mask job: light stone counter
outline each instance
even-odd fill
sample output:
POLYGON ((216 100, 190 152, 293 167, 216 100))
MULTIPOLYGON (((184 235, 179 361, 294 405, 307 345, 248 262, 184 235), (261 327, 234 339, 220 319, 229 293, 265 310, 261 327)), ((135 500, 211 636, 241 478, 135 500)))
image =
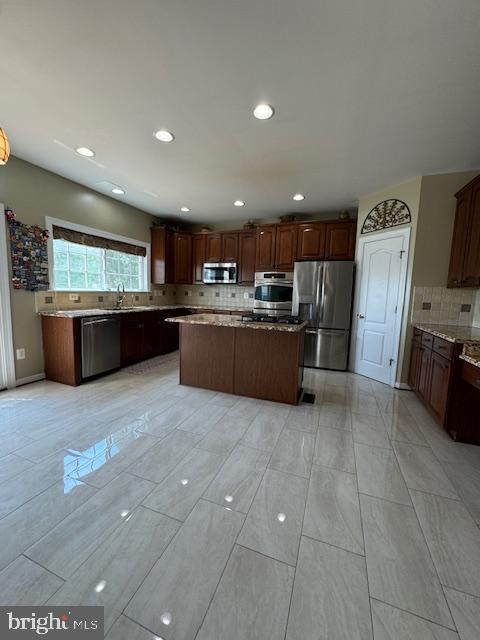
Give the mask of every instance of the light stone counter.
POLYGON ((168 318, 166 322, 174 322, 195 325, 203 325, 238 328, 247 328, 257 330, 261 330, 296 333, 302 331, 307 325, 307 321, 297 325, 293 325, 277 323, 249 322, 242 321, 240 315, 202 314, 196 314, 189 316, 181 316, 174 318, 168 318))

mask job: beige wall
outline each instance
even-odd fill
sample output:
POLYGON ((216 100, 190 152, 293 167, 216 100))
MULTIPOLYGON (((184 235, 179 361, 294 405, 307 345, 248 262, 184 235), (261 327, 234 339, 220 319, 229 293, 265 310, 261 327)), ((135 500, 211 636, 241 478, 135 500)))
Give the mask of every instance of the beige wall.
MULTIPOLYGON (((401 340, 396 379, 401 383, 406 383, 408 378, 412 329, 411 324, 414 307, 414 287, 446 287, 455 214, 456 199, 453 194, 480 172, 471 171, 418 177, 398 185, 393 186, 360 199, 358 216, 357 241, 357 249, 362 224, 371 209, 384 199, 397 198, 406 202, 411 210, 412 218, 406 292, 406 300, 402 322, 401 340)), ((471 319, 476 314, 472 310, 471 319)))
MULTIPOLYGON (((14 209, 18 220, 30 224, 45 225, 45 216, 51 216, 143 241, 149 241, 150 235, 149 228, 154 217, 140 210, 86 188, 80 185, 14 157, 0 171, 0 201, 14 209)), ((19 379, 43 373, 43 359, 40 321, 35 312, 35 297, 33 292, 12 290, 12 316, 15 348, 26 348, 26 360, 16 361, 16 374, 19 379)))
POLYGON ((422 181, 413 270, 413 286, 446 286, 447 281, 456 205, 455 193, 478 174, 478 171, 464 172, 423 176, 422 181))
POLYGON ((358 257, 358 243, 363 222, 371 209, 384 200, 394 198, 404 201, 410 209, 412 222, 408 225, 411 229, 409 255, 407 269, 407 278, 405 302, 400 339, 400 345, 396 377, 396 381, 405 381, 408 374, 408 365, 405 373, 405 362, 407 362, 410 342, 409 327, 409 322, 412 300, 412 277, 419 210, 422 182, 422 177, 416 177, 398 185, 394 185, 376 193, 360 198, 359 202, 357 236, 357 259, 358 257))

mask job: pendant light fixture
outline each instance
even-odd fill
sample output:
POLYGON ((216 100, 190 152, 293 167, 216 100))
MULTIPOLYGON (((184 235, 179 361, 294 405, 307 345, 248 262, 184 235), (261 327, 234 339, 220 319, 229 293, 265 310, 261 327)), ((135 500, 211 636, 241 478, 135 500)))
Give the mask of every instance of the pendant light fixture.
POLYGON ((10 147, 9 143, 8 138, 4 130, 0 127, 0 165, 5 165, 9 159, 10 153, 10 147))

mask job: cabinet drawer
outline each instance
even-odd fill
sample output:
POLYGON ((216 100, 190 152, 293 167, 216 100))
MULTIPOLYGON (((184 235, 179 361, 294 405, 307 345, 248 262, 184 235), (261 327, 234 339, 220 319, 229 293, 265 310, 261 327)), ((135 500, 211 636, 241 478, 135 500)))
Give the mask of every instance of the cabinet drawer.
POLYGON ((414 328, 413 334, 414 338, 419 338, 420 340, 423 332, 419 329, 418 328, 414 328))
POLYGON ((479 368, 464 361, 462 365, 462 379, 471 385, 480 390, 480 368, 479 368))
POLYGON ((425 332, 422 332, 421 340, 422 346, 429 348, 432 348, 433 342, 433 335, 429 334, 425 332))
POLYGON ((454 348, 454 344, 448 341, 438 337, 434 337, 433 342, 433 350, 444 357, 451 360, 453 356, 454 348))

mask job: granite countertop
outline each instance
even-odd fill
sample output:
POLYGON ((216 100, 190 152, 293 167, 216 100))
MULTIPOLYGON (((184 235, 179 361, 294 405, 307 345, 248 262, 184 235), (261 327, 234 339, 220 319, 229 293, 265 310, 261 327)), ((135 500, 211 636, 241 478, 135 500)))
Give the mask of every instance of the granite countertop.
POLYGON ((459 357, 463 360, 479 368, 480 368, 480 344, 466 344, 461 355, 459 357))
POLYGON ((253 308, 240 307, 242 308, 226 307, 219 305, 187 305, 176 304, 172 305, 156 305, 129 307, 125 307, 118 309, 93 308, 91 309, 39 311, 39 316, 47 316, 73 318, 96 316, 113 315, 121 313, 130 313, 150 311, 157 311, 179 309, 215 309, 241 313, 246 312, 251 312, 253 308))
POLYGON ((241 321, 241 316, 230 316, 218 314, 197 314, 192 316, 181 316, 174 318, 168 318, 166 322, 176 322, 180 323, 237 328, 247 328, 255 330, 263 330, 287 332, 294 333, 302 331, 307 326, 307 321, 297 325, 292 325, 276 323, 250 322, 241 321))
POLYGON ((430 324, 415 323, 413 326, 418 329, 439 337, 454 343, 480 343, 480 328, 465 326, 430 324))

